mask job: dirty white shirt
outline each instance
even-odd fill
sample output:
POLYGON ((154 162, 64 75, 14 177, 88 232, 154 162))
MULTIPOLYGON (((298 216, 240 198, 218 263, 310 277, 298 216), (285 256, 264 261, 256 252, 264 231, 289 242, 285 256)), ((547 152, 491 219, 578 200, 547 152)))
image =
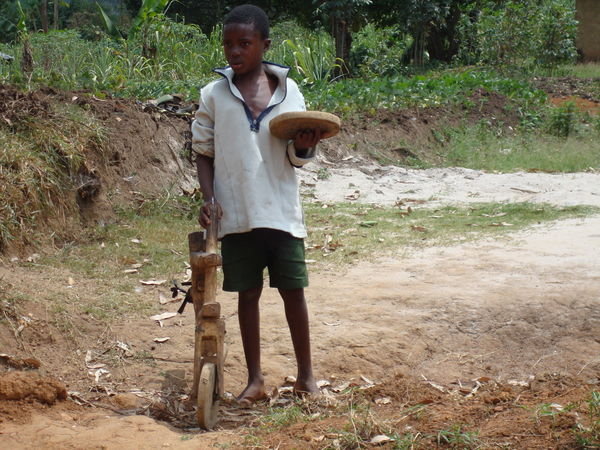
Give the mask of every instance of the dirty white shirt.
POLYGON ((219 230, 219 239, 227 234, 247 232, 256 228, 270 228, 285 231, 299 238, 307 237, 299 194, 299 189, 294 166, 299 167, 314 159, 316 151, 313 147, 304 158, 298 157, 292 142, 274 137, 269 130, 269 123, 271 119, 284 112, 305 110, 305 101, 295 82, 287 77, 290 68, 271 63, 263 62, 264 69, 278 78, 278 85, 266 109, 255 120, 233 81, 234 71, 229 67, 214 70, 224 78, 209 83, 202 89, 199 106, 192 124, 192 150, 196 153, 214 158, 214 178, 215 200, 221 204, 223 212, 219 230))

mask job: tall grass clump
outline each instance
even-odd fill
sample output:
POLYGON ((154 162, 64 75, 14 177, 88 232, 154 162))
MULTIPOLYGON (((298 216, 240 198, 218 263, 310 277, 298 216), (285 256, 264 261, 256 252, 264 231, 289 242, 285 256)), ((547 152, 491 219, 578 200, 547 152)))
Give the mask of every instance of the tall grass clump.
POLYGON ((54 107, 35 98, 34 94, 12 96, 7 92, 0 91, 0 102, 10 104, 13 112, 4 116, 5 120, 0 123, 0 251, 5 250, 13 240, 27 244, 37 243, 42 240, 51 241, 67 237, 78 223, 77 203, 77 186, 87 171, 84 161, 85 148, 99 148, 103 137, 103 131, 93 118, 76 106, 54 107), (43 229, 49 224, 54 231, 42 238, 43 229))
POLYGON ((312 31, 302 27, 292 20, 273 25, 271 36, 272 42, 271 49, 266 55, 269 60, 292 68, 291 76, 297 81, 307 85, 320 81, 329 80, 336 65, 333 41, 330 35, 323 30, 312 31))
POLYGON ((542 127, 549 131, 545 133, 538 129, 529 130, 519 129, 512 133, 495 132, 485 123, 448 130, 446 134, 444 146, 437 150, 442 153, 446 166, 457 166, 483 170, 510 172, 517 170, 528 170, 552 172, 578 172, 600 168, 600 128, 596 129, 589 123, 584 129, 581 121, 565 114, 571 114, 566 110, 555 109, 548 113, 549 117, 544 120, 542 127))
POLYGON ((212 77, 211 69, 224 63, 221 48, 221 31, 219 27, 208 36, 204 35, 197 26, 175 22, 160 14, 152 17, 140 32, 130 35, 127 39, 105 36, 98 40, 82 39, 77 31, 71 30, 29 34, 27 39, 32 50, 33 70, 27 75, 20 70, 24 39, 12 45, 3 45, 4 52, 15 57, 14 62, 0 64, 0 82, 15 84, 30 90, 42 86, 50 86, 66 90, 85 89, 95 92, 106 91, 116 95, 135 97, 146 99, 166 93, 178 92, 196 99, 199 87, 212 77))

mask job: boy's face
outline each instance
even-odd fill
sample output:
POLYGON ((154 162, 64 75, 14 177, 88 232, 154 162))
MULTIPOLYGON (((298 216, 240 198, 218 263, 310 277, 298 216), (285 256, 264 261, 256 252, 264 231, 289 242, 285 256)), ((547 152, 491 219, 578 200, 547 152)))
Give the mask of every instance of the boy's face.
POLYGON ((264 54, 270 46, 271 41, 262 37, 253 24, 242 24, 230 23, 225 26, 223 32, 223 46, 226 59, 236 75, 244 75, 256 70, 261 67, 264 54))

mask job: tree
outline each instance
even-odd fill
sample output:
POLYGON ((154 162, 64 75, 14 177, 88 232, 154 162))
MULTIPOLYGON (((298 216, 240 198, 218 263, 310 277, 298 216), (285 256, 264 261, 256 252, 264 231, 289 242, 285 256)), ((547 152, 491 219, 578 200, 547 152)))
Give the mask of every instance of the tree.
POLYGON ((368 0, 313 0, 313 4, 317 6, 315 13, 324 17, 326 22, 330 23, 330 32, 334 39, 335 43, 335 52, 336 60, 341 63, 336 69, 334 76, 344 76, 349 74, 348 63, 350 59, 350 52, 352 41, 352 37, 351 33, 364 17, 367 6, 371 5, 372 1, 368 0))

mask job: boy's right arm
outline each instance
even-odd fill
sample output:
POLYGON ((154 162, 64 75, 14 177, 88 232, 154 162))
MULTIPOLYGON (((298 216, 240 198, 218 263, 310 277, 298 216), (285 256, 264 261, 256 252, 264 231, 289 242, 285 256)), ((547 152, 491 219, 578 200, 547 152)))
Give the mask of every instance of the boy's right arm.
POLYGON ((215 203, 217 208, 218 220, 222 215, 222 210, 214 196, 214 159, 204 155, 196 155, 196 166, 198 178, 203 197, 204 203, 200 211, 199 218, 199 222, 202 227, 207 228, 213 218, 210 215, 210 204, 215 203))
POLYGON ((214 114, 211 107, 212 103, 209 99, 210 95, 209 89, 203 89, 199 103, 199 107, 195 114, 195 119, 192 123, 191 127, 192 135, 192 149, 195 156, 197 173, 200 186, 203 195, 204 203, 200 211, 198 222, 205 228, 209 225, 211 221, 209 203, 216 203, 217 207, 218 219, 223 214, 220 206, 216 201, 214 193, 214 114))

